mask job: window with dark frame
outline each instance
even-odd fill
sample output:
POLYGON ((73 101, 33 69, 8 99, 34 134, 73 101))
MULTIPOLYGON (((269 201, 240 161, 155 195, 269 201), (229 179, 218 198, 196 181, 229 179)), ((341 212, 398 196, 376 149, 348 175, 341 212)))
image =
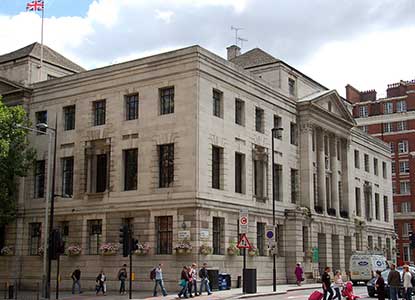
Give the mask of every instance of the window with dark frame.
POLYGON ((75 128, 75 114, 76 110, 75 105, 71 105, 63 108, 64 116, 64 129, 65 131, 74 130, 75 128))
POLYGON ((291 169, 291 203, 297 203, 298 201, 299 182, 298 181, 298 170, 296 169, 291 169))
POLYGON ((100 100, 98 101, 94 101, 93 104, 94 122, 94 126, 98 126, 103 125, 106 123, 106 100, 100 100))
POLYGON ((213 90, 212 100, 213 102, 213 115, 217 117, 222 118, 223 116, 222 108, 223 106, 223 94, 221 91, 214 89, 213 90))
POLYGON ((296 81, 294 79, 290 78, 288 78, 289 93, 291 96, 295 96, 295 89, 296 81))
POLYGON ((212 188, 217 189, 221 189, 221 180, 222 180, 221 176, 222 158, 223 148, 215 146, 212 146, 212 188))
POLYGON ((127 150, 123 150, 124 166, 124 189, 125 191, 132 190, 136 190, 137 188, 137 179, 138 165, 137 167, 138 161, 138 149, 129 149, 127 150))
POLYGON ((275 164, 274 162, 274 177, 275 175, 273 182, 275 186, 275 193, 274 197, 275 201, 282 201, 282 196, 281 194, 283 189, 282 188, 282 165, 280 164, 275 164))
MULTIPOLYGON (((39 111, 35 113, 36 122, 36 126, 41 123, 43 124, 47 124, 48 122, 47 111, 39 111)), ((37 130, 42 132, 46 132, 47 128, 45 127, 41 127, 43 128, 37 128, 37 130)), ((42 133, 37 133, 37 135, 40 135, 42 133)))
POLYGON ((37 222, 35 223, 29 223, 29 255, 33 256, 38 255, 39 255, 39 249, 41 246, 41 223, 37 222))
POLYGON ((265 246, 265 225, 267 224, 263 223, 257 222, 257 243, 258 255, 260 256, 264 256, 266 255, 265 246))
POLYGON ((255 127, 257 132, 265 133, 264 132, 264 110, 260 108, 256 107, 255 110, 255 127))
MULTIPOLYGON (((274 115, 274 119, 273 120, 274 124, 274 128, 278 128, 276 129, 282 128, 282 118, 280 116, 276 115, 274 115)), ((274 133, 274 138, 282 140, 282 130, 275 130, 274 133)))
POLYGON ((384 196, 383 198, 384 204, 384 220, 385 222, 389 222, 389 205, 388 196, 384 196))
POLYGON ((102 231, 102 220, 98 219, 96 220, 87 220, 88 232, 88 254, 91 255, 98 255, 99 253, 99 248, 101 243, 102 231))
POLYGON ((369 172, 370 171, 369 162, 369 156, 368 154, 364 154, 364 168, 366 172, 369 172))
POLYGON ((380 198, 379 193, 375 193, 375 218, 376 220, 380 220, 380 198))
POLYGON ((245 124, 245 104, 242 100, 237 98, 236 100, 235 98, 235 123, 239 125, 244 126, 245 124))
POLYGON ((224 243, 224 218, 217 217, 213 217, 213 228, 212 233, 213 233, 212 237, 213 247, 213 255, 223 255, 224 243))
POLYGON ((157 254, 163 254, 165 255, 172 254, 173 231, 173 217, 171 216, 158 216, 160 217, 156 217, 156 227, 157 233, 156 231, 157 239, 157 254))
POLYGON ((46 173, 45 166, 45 160, 38 160, 40 161, 36 161, 35 167, 34 182, 34 198, 42 198, 44 197, 45 185, 45 171, 46 173))
POLYGON ((235 152, 235 192, 237 193, 241 193, 241 194, 245 193, 244 183, 245 165, 245 155, 241 153, 235 152))
POLYGON ((158 145, 159 161, 159 187, 164 188, 171 187, 174 182, 174 144, 165 144, 161 145, 158 145))
POLYGON ((100 154, 96 156, 96 193, 105 192, 107 188, 108 169, 107 166, 107 155, 106 153, 104 154, 100 154))
POLYGON ((296 123, 290 122, 290 143, 293 145, 298 145, 298 128, 296 123))
POLYGON ((174 87, 167 87, 159 89, 160 103, 160 114, 162 115, 167 114, 174 113, 174 87))
POLYGON ((62 194, 70 196, 73 195, 73 185, 74 165, 74 158, 72 157, 64 157, 66 158, 62 158, 62 194))
POLYGON ((267 195, 266 183, 267 181, 267 172, 268 156, 266 152, 264 147, 255 145, 254 153, 253 157, 254 183, 254 195, 257 201, 265 202, 267 195))
POLYGON ((133 94, 131 95, 127 95, 125 96, 126 114, 126 120, 131 120, 138 119, 139 109, 139 95, 137 94, 133 94))

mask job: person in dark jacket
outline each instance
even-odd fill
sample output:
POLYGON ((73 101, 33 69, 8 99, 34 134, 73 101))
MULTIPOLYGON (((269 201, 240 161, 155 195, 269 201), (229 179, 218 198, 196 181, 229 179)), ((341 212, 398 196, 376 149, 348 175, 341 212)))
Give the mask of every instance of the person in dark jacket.
POLYGON ((96 289, 96 295, 98 295, 98 294, 101 290, 104 296, 106 293, 106 276, 103 270, 101 270, 101 271, 98 275, 96 279, 97 286, 96 289))
POLYGON ((401 281, 400 274, 395 268, 396 268, 395 264, 391 264, 390 269, 391 269, 389 273, 387 281, 390 288, 390 299, 393 300, 398 300, 398 292, 401 285, 401 281))
POLYGON ((178 296, 180 299, 183 295, 184 298, 188 298, 187 292, 188 290, 189 279, 189 275, 188 266, 184 266, 181 273, 181 278, 180 285, 182 288, 180 292, 179 291, 178 296))
POLYGON ((210 289, 209 279, 208 278, 207 263, 203 263, 203 266, 201 270, 200 268, 199 275, 199 276, 201 280, 200 286, 199 295, 202 295, 203 289, 205 285, 206 293, 207 291, 208 295, 211 295, 212 293, 210 289))
POLYGON ((332 300, 334 295, 334 293, 331 287, 331 281, 329 271, 330 273, 330 267, 326 266, 328 267, 325 267, 324 272, 321 279, 322 281, 322 286, 324 293, 323 299, 330 300, 332 300), (327 297, 328 294, 328 299, 327 297))
POLYGON ((71 277, 73 281, 72 286, 72 294, 75 294, 75 286, 77 286, 80 294, 82 293, 80 281, 81 276, 81 272, 79 266, 72 272, 71 277))
POLYGON ((119 271, 118 274, 118 279, 120 282, 120 287, 119 291, 120 295, 125 295, 126 293, 125 286, 125 282, 127 278, 128 277, 126 268, 127 266, 125 263, 119 271))
POLYGON ((377 270, 379 271, 376 271, 376 275, 377 279, 376 278, 375 286, 378 296, 378 300, 385 300, 385 283, 383 278, 381 274, 381 271, 377 270))

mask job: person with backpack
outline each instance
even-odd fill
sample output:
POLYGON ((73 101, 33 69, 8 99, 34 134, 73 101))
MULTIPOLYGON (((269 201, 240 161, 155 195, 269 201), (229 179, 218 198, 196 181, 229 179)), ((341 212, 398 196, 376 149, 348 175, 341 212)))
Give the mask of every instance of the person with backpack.
POLYGON ((183 268, 181 272, 181 277, 180 284, 179 284, 181 288, 180 293, 179 291, 178 296, 180 299, 183 295, 184 298, 188 298, 187 290, 188 292, 189 275, 188 266, 183 266, 183 268))
POLYGON ((409 267, 408 265, 404 265, 403 268, 404 269, 403 278, 404 297, 405 300, 412 300, 412 287, 413 289, 412 281, 412 277, 413 277, 410 271, 409 272, 409 267))
POLYGON ((96 294, 97 296, 99 292, 102 291, 103 295, 106 295, 106 276, 103 270, 102 269, 96 278, 96 294))
POLYGON ((126 268, 127 266, 125 263, 122 268, 119 270, 118 275, 117 277, 120 282, 120 287, 119 291, 120 295, 125 295, 126 293, 125 286, 125 282, 127 278, 128 277, 126 268))
POLYGON ((331 300, 333 299, 334 293, 331 287, 331 283, 330 272, 330 267, 326 266, 324 270, 324 272, 321 278, 323 291, 324 291, 324 299, 331 300))
POLYGON ((72 294, 75 294, 75 285, 76 287, 77 285, 79 294, 81 294, 82 293, 80 281, 81 273, 79 266, 72 272, 71 277, 72 281, 73 279, 72 288, 72 294))
POLYGON ((167 296, 168 295, 166 290, 164 286, 163 279, 162 266, 164 266, 160 263, 157 267, 152 270, 150 274, 150 279, 155 281, 155 283, 153 291, 153 296, 156 297, 157 295, 157 286, 159 285, 163 296, 167 296))
POLYGON ((203 267, 199 270, 199 277, 201 280, 200 286, 199 295, 203 295, 202 294, 204 287, 205 287, 207 293, 210 295, 212 294, 209 283, 207 267, 207 263, 203 263, 203 267))

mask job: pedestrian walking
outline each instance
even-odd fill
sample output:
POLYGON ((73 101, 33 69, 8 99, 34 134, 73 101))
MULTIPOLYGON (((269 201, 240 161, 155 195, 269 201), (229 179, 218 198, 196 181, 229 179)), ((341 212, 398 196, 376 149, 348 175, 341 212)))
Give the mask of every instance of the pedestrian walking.
POLYGON ((331 281, 329 271, 330 273, 330 267, 326 266, 324 270, 324 272, 321 279, 322 281, 322 286, 324 293, 323 299, 330 300, 332 300, 334 295, 333 291, 331 287, 331 281), (326 298, 327 296, 328 294, 328 298, 326 298))
POLYGON ((71 277, 73 281, 72 284, 72 294, 75 294, 75 285, 76 287, 77 285, 79 294, 81 294, 82 293, 80 281, 81 275, 80 267, 78 265, 75 270, 72 272, 71 277))
POLYGON ((190 298, 193 298, 192 292, 193 278, 192 274, 192 270, 191 266, 189 266, 187 267, 188 277, 188 294, 190 298))
POLYGON ((125 282, 128 277, 126 267, 128 266, 125 264, 123 264, 122 268, 119 270, 118 275, 117 277, 120 282, 120 287, 119 291, 120 295, 125 295, 126 293, 125 286, 125 282))
POLYGON ((412 280, 412 275, 409 269, 409 267, 408 265, 404 265, 403 268, 404 268, 403 279, 404 297, 405 300, 412 300, 412 291, 413 287, 411 282, 412 280))
POLYGON ((199 271, 199 277, 201 280, 200 286, 199 295, 202 295, 203 289, 205 287, 207 294, 210 295, 212 294, 210 288, 208 276, 207 265, 207 263, 203 263, 203 265, 202 267, 199 271))
POLYGON ((188 298, 188 294, 187 293, 188 289, 189 275, 188 266, 183 266, 183 268, 181 272, 181 276, 180 285, 181 289, 179 293, 178 292, 178 296, 180 299, 183 295, 184 298, 188 298))
POLYGON ((401 285, 401 280, 399 272, 396 269, 396 268, 395 264, 391 264, 390 269, 391 269, 389 273, 387 281, 389 285, 390 289, 390 299, 393 300, 398 300, 398 292, 401 285))
POLYGON ((377 270, 379 271, 376 271, 376 275, 375 288, 377 292, 378 296, 378 300, 385 300, 386 295, 385 292, 385 284, 384 279, 381 274, 381 271, 377 270))
POLYGON ((335 273, 333 286, 335 293, 335 297, 333 297, 333 299, 338 298, 336 299, 340 300, 342 299, 341 294, 341 288, 343 288, 344 284, 342 278, 341 272, 338 269, 335 273))
POLYGON ((96 294, 97 296, 99 292, 102 291, 103 295, 106 295, 106 276, 103 270, 102 269, 96 278, 96 294))
POLYGON ((303 281, 303 270, 301 266, 301 263, 297 263, 296 265, 295 272, 294 272, 296 276, 296 281, 298 286, 301 286, 301 282, 303 281))
POLYGON ((192 293, 194 290, 194 296, 198 296, 197 283, 197 265, 196 263, 192 263, 190 270, 190 275, 191 279, 189 282, 189 293, 190 297, 192 297, 192 293))
POLYGON ((157 295, 157 286, 160 286, 160 289, 163 296, 167 296, 168 295, 166 290, 164 286, 162 268, 163 264, 160 263, 154 270, 154 279, 155 283, 153 291, 153 296, 156 297, 157 295))

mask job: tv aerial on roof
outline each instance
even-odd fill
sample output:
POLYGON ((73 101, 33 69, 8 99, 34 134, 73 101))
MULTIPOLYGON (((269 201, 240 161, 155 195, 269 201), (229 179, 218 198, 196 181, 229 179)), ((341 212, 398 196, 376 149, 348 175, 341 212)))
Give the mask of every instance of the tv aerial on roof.
POLYGON ((231 30, 234 30, 235 32, 235 45, 238 45, 239 38, 238 35, 238 31, 240 30, 244 30, 244 28, 240 27, 236 27, 232 25, 231 26, 231 30))

